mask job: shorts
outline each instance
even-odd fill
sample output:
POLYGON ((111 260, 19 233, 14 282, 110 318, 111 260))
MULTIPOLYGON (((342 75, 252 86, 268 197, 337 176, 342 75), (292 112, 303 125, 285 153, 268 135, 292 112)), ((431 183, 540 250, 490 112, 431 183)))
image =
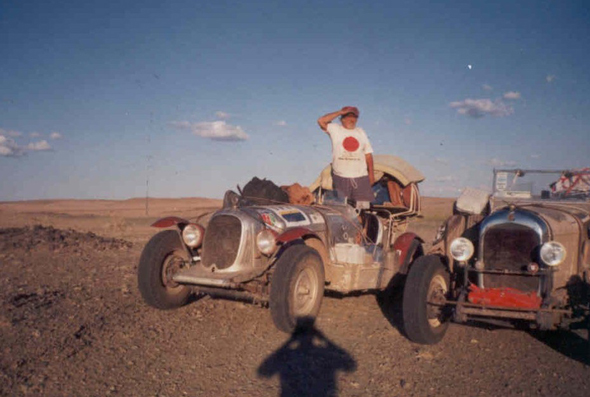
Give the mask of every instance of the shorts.
POLYGON ((340 195, 356 201, 365 201, 372 202, 375 198, 368 175, 366 176, 355 178, 345 178, 332 174, 333 183, 333 187, 338 193, 340 195))

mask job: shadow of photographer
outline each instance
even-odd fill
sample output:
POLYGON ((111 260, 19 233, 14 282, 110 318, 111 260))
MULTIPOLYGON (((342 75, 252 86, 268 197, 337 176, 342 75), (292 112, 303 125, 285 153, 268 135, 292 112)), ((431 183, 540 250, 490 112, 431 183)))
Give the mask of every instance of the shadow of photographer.
POLYGON ((321 332, 313 326, 313 319, 301 318, 298 322, 295 330, 289 339, 278 349, 264 360, 259 367, 257 372, 259 377, 270 378, 278 374, 281 382, 281 391, 280 395, 284 397, 308 395, 319 396, 334 396, 338 395, 337 375, 338 371, 353 372, 356 368, 356 361, 349 353, 332 342, 321 332))

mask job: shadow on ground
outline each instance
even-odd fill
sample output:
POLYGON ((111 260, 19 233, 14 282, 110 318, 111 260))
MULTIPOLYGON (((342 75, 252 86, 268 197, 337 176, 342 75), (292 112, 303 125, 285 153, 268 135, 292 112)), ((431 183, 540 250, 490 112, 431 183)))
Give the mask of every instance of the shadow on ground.
POLYGON ((405 278, 401 275, 397 275, 396 277, 388 288, 380 292, 376 296, 376 301, 382 313, 389 323, 399 331, 403 336, 407 337, 403 324, 403 293, 405 278))
POLYGON ((572 331, 563 330, 555 331, 538 331, 534 330, 529 332, 533 337, 547 346, 567 357, 582 363, 586 365, 590 365, 590 340, 584 338, 578 334, 572 331))
POLYGON ((264 360, 258 369, 258 376, 265 378, 270 378, 276 375, 280 376, 281 396, 338 396, 337 374, 339 371, 352 372, 356 370, 356 361, 348 352, 335 344, 321 332, 313 326, 313 322, 308 319, 302 319, 289 339, 277 350, 264 360))

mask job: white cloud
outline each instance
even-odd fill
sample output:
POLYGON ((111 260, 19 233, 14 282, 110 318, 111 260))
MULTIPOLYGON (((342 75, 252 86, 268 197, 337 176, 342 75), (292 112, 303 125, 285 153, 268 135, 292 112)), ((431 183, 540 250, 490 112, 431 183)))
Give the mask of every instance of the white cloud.
POLYGON ((50 138, 53 139, 58 139, 62 138, 62 135, 58 132, 53 132, 50 134, 50 138))
POLYGON ((17 157, 23 155, 24 153, 23 149, 11 138, 4 135, 0 135, 0 156, 9 157, 17 157))
POLYGON ((12 154, 12 150, 6 146, 0 145, 0 156, 10 156, 12 154))
MULTIPOLYGON (((51 146, 46 140, 42 140, 30 143, 25 146, 21 146, 11 137, 4 134, 0 134, 0 156, 9 157, 19 157, 25 155, 29 151, 47 151, 52 150, 51 146)), ((3 129, 2 132, 6 132, 3 129)))
POLYGON ((511 92, 507 92, 503 94, 504 99, 517 99, 521 98, 521 96, 520 92, 510 91, 511 92))
POLYGON ((283 120, 279 120, 281 121, 278 121, 274 124, 277 126, 282 126, 280 127, 287 126, 287 122, 283 120))
POLYGON ((191 123, 187 121, 175 121, 170 123, 171 126, 178 129, 189 130, 195 135, 205 138, 221 141, 236 141, 247 140, 249 137, 240 126, 235 126, 228 124, 224 121, 191 123))
POLYGON ((29 134, 31 136, 29 137, 36 138, 37 138, 41 136, 41 134, 37 132, 34 132, 29 134))
POLYGON ((483 84, 482 87, 484 90, 488 91, 492 91, 493 89, 493 87, 487 84, 483 84))
POLYGON ((18 131, 10 130, 5 130, 1 128, 0 129, 0 135, 6 136, 9 137, 18 137, 22 136, 22 133, 18 131))
POLYGON ((435 158, 435 162, 442 164, 449 164, 449 160, 445 158, 435 158))
POLYGON ((546 77, 546 81, 549 83, 551 83, 555 80, 556 76, 554 75, 547 75, 546 77))
POLYGON ((514 113, 514 109, 500 100, 492 101, 489 99, 468 99, 461 101, 450 102, 449 106, 456 109, 459 114, 467 115, 474 118, 480 118, 488 114, 497 117, 504 117, 514 113))
POLYGON ((51 147, 46 140, 42 140, 42 141, 33 142, 29 143, 26 147, 27 150, 34 151, 44 151, 51 150, 51 147))
POLYGON ((540 155, 538 154, 531 154, 530 157, 534 159, 536 159, 540 158, 540 155))
POLYGON ((492 159, 488 160, 487 165, 490 165, 496 167, 515 166, 517 162, 509 160, 507 161, 496 158, 490 158, 492 159))
POLYGON ((231 116, 231 115, 225 112, 221 111, 217 111, 215 114, 215 115, 218 119, 225 120, 229 119, 231 116))

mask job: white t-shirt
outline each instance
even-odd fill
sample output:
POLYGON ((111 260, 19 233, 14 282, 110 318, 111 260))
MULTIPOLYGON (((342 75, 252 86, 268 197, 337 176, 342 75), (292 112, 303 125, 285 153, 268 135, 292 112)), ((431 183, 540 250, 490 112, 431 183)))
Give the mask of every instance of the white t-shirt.
POLYGON ((333 123, 328 123, 327 130, 332 142, 332 169, 335 175, 347 178, 355 178, 368 175, 366 160, 365 155, 373 152, 372 147, 364 130, 358 127, 351 130, 345 128, 341 125, 333 123))

